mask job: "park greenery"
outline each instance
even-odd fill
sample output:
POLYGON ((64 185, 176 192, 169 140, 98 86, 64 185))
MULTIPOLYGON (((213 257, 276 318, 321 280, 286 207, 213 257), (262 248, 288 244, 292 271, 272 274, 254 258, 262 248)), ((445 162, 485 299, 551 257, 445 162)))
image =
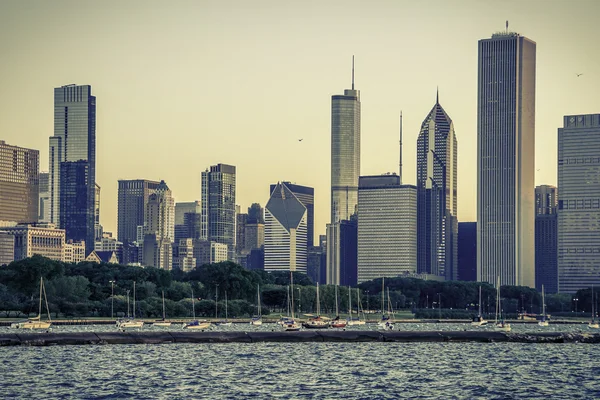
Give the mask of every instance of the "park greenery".
MULTIPOLYGON (((260 288, 262 315, 287 313, 290 273, 249 270, 231 262, 204 265, 189 272, 176 270, 170 271, 149 267, 124 266, 113 264, 85 262, 73 264, 54 261, 38 255, 0 267, 0 316, 13 318, 38 312, 39 277, 44 278, 49 305, 53 318, 120 317, 127 315, 127 300, 133 305, 133 287, 135 282, 135 315, 144 318, 162 318, 162 294, 164 293, 167 318, 186 318, 192 316, 192 293, 195 301, 196 317, 215 317, 215 299, 219 318, 225 318, 225 296, 229 318, 241 318, 256 314, 257 289, 260 288)), ((397 277, 385 279, 386 300, 388 288, 390 301, 395 310, 407 310, 413 312, 416 318, 470 318, 478 311, 478 290, 481 285, 483 312, 493 316, 497 292, 493 286, 485 283, 453 281, 445 282, 397 277)), ((340 314, 347 314, 350 290, 352 306, 355 311, 359 300, 363 309, 370 313, 380 312, 382 303, 382 279, 361 283, 357 288, 337 287, 337 295, 340 314)), ((521 312, 539 313, 541 308, 541 294, 529 287, 502 286, 502 309, 510 318, 521 312)), ((574 295, 556 294, 546 295, 547 311, 554 315, 573 315, 576 308, 580 315, 591 312, 591 289, 584 289, 574 295)), ((313 313, 316 309, 316 287, 305 274, 293 273, 294 310, 301 313, 313 313)), ((335 315, 336 286, 332 285, 319 285, 321 314, 335 315)))

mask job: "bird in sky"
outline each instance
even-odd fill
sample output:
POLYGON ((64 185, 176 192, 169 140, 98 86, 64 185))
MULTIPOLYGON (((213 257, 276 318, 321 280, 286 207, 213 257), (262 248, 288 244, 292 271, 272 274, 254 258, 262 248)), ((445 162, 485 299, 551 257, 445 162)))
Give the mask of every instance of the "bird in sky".
POLYGON ((303 141, 303 138, 297 140, 300 142, 303 141))
POLYGON ((576 73, 577 77, 581 76, 582 75, 584 74, 582 73, 576 73))

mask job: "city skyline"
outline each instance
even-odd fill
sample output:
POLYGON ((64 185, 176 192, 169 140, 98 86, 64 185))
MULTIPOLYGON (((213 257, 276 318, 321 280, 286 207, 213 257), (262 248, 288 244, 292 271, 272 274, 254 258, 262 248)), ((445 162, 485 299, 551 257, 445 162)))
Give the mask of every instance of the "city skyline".
MULTIPOLYGON (((459 221, 475 221, 476 71, 477 41, 503 29, 505 20, 510 20, 510 28, 538 42, 536 109, 536 184, 556 184, 556 130, 565 115, 597 112, 600 103, 587 88, 600 86, 598 54, 582 50, 590 47, 599 30, 589 12, 574 16, 570 4, 546 4, 542 10, 534 3, 506 2, 501 5, 470 1, 421 5, 380 2, 380 7, 367 7, 353 2, 345 3, 345 18, 337 18, 335 5, 297 7, 269 4, 273 7, 231 9, 212 4, 181 3, 172 8, 145 8, 139 17, 136 2, 121 6, 120 14, 108 7, 59 2, 51 6, 42 2, 32 5, 0 4, 0 47, 10 60, 0 70, 4 76, 10 76, 0 97, 0 106, 5 111, 0 130, 7 143, 40 151, 40 166, 48 165, 47 139, 53 128, 52 88, 71 83, 90 84, 98 98, 97 129, 97 182, 102 188, 101 223, 107 231, 116 232, 118 179, 167 180, 177 201, 191 201, 200 199, 200 175, 206 166, 224 162, 238 167, 238 203, 244 208, 254 202, 266 204, 265 186, 283 179, 315 188, 315 235, 323 234, 330 215, 329 168, 330 97, 350 85, 351 55, 356 54, 356 85, 361 91, 362 114, 361 141, 361 176, 397 170, 397 114, 403 109, 405 150, 403 182, 415 184, 416 171, 415 146, 422 116, 430 107, 433 90, 438 84, 446 109, 460 129, 461 156, 459 162, 459 221), (76 26, 91 25, 84 37, 66 36, 51 16, 66 13, 76 26), (293 151, 312 155, 310 162, 302 158, 290 163, 287 154, 275 152, 256 163, 256 154, 267 154, 265 143, 290 146, 293 151), (442 41, 435 55, 448 61, 442 68, 407 62, 411 59, 425 59, 435 40, 442 41), (79 47, 82 56, 68 62, 47 52, 50 45, 57 54, 79 47), (301 21, 308 17, 329 22, 311 33, 301 21), (224 23, 229 18, 251 24, 249 38, 241 36, 247 31, 224 23), (353 21, 356 29, 346 37, 335 30, 353 21), (470 21, 466 28, 442 38, 439 33, 452 31, 462 21, 470 21), (286 87, 293 88, 295 95, 282 101, 286 87), (155 50, 165 49, 165 57, 156 60, 155 50), (102 37, 121 35, 121 44, 102 37), (282 20, 282 24, 265 24, 265 18, 282 20), (215 137, 231 137, 225 147, 215 137), (431 20, 415 18, 429 11, 431 20), (218 36, 218 41, 195 39, 218 36), (269 163, 277 163, 280 167, 268 169, 269 163), (163 22, 179 18, 178 24, 163 22), (163 156, 165 163, 152 162, 163 156), (409 43, 403 38, 418 36, 409 43), (396 55, 389 48, 400 48, 396 55), (40 58, 45 68, 38 68, 40 58)), ((581 1, 579 7, 595 8, 597 3, 581 1)))

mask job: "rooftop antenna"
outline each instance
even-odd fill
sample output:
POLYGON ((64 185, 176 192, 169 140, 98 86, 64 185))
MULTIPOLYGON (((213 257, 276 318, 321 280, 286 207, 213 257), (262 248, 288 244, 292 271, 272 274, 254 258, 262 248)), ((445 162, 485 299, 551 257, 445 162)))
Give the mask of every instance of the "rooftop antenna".
POLYGON ((402 117, 402 110, 400 113, 400 142, 399 140, 400 147, 400 151, 399 168, 399 172, 400 184, 402 184, 402 128, 403 124, 402 117))
POLYGON ((352 90, 354 90, 354 56, 353 54, 352 61, 352 90))
POLYGON ((436 104, 439 104, 439 86, 437 86, 436 89, 436 104))
POLYGON ((510 21, 506 20, 506 33, 508 33, 509 22, 510 21))

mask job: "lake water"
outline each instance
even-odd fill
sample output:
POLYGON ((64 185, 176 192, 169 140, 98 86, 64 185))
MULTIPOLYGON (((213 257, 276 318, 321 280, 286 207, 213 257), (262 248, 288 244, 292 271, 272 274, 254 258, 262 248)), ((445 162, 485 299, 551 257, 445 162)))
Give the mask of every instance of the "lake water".
MULTIPOLYGON (((452 343, 269 343, 126 345, 30 347, 0 347, 0 398, 66 398, 111 399, 116 398, 157 399, 301 398, 394 399, 398 398, 445 399, 521 399, 540 398, 563 399, 600 399, 600 346, 588 344, 452 343)), ((428 330, 459 330, 459 324, 402 324, 401 329, 428 330)), ((112 326, 68 326, 54 330, 84 331, 115 330, 112 326)), ((558 325, 539 329, 564 331, 587 331, 584 325, 558 325)), ((276 329, 271 323, 258 327, 235 325, 227 330, 267 330, 276 329)), ((538 331, 538 326, 514 324, 514 331, 538 331)))

